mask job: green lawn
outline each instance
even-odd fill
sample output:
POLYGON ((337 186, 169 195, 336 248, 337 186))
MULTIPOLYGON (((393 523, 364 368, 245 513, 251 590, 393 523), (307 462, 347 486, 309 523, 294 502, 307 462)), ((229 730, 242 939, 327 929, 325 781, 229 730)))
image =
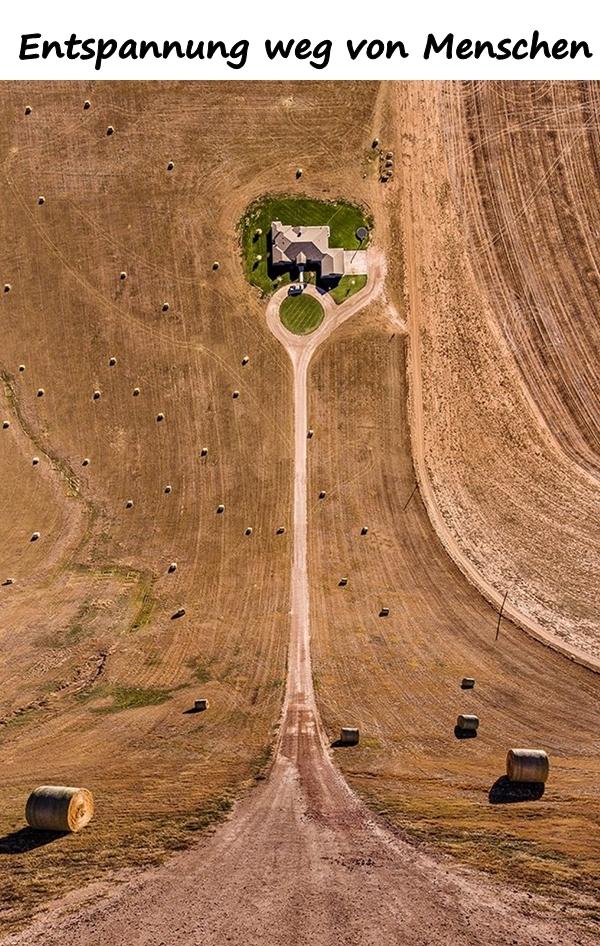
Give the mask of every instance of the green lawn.
POLYGON ((363 288, 367 282, 367 275, 356 275, 354 276, 348 275, 342 277, 339 282, 329 293, 330 297, 339 305, 356 292, 363 288))
MULTIPOLYGON (((249 282, 258 287, 266 296, 291 281, 291 274, 285 271, 276 274, 271 270, 268 238, 272 221, 278 220, 291 225, 328 225, 331 231, 330 246, 357 250, 361 245, 356 237, 357 227, 365 226, 369 232, 372 222, 366 211, 350 203, 321 201, 300 196, 265 196, 250 206, 241 221, 241 245, 244 271, 249 282)), ((359 280, 363 277, 353 277, 357 281, 351 292, 345 293, 345 287, 340 298, 336 298, 335 290, 339 288, 347 277, 343 277, 337 286, 333 286, 332 296, 336 302, 341 302, 359 288, 359 280)), ((313 282, 315 274, 307 272, 305 276, 313 282)), ((368 235, 361 247, 368 245, 368 235)))
POLYGON ((312 333, 322 322, 324 315, 324 311, 319 301, 304 292, 302 295, 288 296, 283 300, 279 310, 281 321, 288 330, 298 335, 306 335, 312 333))

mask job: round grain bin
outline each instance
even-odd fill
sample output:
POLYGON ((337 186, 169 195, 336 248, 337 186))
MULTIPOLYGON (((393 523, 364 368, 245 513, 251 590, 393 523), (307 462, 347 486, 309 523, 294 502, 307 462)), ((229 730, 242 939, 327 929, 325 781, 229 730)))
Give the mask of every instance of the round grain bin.
POLYGON ((518 749, 509 749, 507 756, 506 765, 507 775, 510 781, 534 783, 545 783, 549 773, 549 760, 545 751, 540 749, 518 749))
POLYGON ((479 725, 479 719, 476 715, 466 714, 462 714, 457 717, 457 721, 456 725, 458 729, 464 732, 476 732, 479 725))
POLYGON ((58 786, 40 786, 31 793, 27 801, 25 815, 28 824, 35 829, 62 832, 77 832, 87 825, 93 817, 94 811, 93 796, 88 790, 74 787, 58 786))
POLYGON ((359 729, 352 727, 343 727, 340 732, 340 743, 343 745, 357 745, 359 741, 359 729))

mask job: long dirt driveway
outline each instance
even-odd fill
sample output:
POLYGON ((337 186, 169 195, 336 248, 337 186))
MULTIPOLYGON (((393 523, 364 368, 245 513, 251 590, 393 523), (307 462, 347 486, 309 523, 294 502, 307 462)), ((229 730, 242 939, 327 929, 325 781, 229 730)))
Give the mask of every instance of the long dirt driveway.
POLYGON ((306 339, 290 335, 278 321, 280 294, 272 298, 267 315, 269 326, 288 352, 294 366, 295 404, 294 558, 292 571, 290 644, 287 687, 279 741, 269 778, 236 807, 230 820, 197 846, 113 889, 98 885, 78 908, 74 895, 47 913, 30 928, 3 941, 7 944, 58 946, 223 946, 280 946, 296 944, 369 946, 485 944, 590 944, 593 939, 570 927, 551 906, 525 894, 517 894, 463 868, 425 853, 384 829, 355 797, 331 761, 314 699, 311 674, 307 548, 306 482, 307 446, 307 381, 310 359, 321 342, 339 325, 382 292, 384 268, 381 256, 371 251, 369 284, 348 303, 336 308, 326 303, 326 318, 318 330, 306 339))

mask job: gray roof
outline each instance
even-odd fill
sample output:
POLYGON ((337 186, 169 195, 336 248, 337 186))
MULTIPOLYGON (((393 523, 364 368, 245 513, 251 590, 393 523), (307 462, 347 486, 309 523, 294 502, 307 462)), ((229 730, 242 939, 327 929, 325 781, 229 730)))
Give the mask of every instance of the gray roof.
POLYGON ((271 227, 273 264, 288 264, 305 265, 309 263, 319 264, 322 276, 343 275, 345 271, 344 258, 344 250, 340 248, 329 248, 330 229, 326 226, 298 226, 284 225, 279 221, 273 221, 271 227))

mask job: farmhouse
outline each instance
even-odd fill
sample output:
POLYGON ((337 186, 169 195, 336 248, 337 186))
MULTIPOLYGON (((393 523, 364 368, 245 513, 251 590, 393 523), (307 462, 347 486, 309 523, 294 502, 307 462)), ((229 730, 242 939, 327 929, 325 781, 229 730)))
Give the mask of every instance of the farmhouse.
POLYGON ((335 278, 350 274, 365 275, 367 271, 366 251, 362 250, 347 251, 342 248, 333 248, 329 247, 330 231, 329 226, 298 226, 284 225, 279 221, 273 221, 271 225, 272 259, 274 266, 296 266, 302 270, 306 267, 318 267, 322 278, 335 278))

